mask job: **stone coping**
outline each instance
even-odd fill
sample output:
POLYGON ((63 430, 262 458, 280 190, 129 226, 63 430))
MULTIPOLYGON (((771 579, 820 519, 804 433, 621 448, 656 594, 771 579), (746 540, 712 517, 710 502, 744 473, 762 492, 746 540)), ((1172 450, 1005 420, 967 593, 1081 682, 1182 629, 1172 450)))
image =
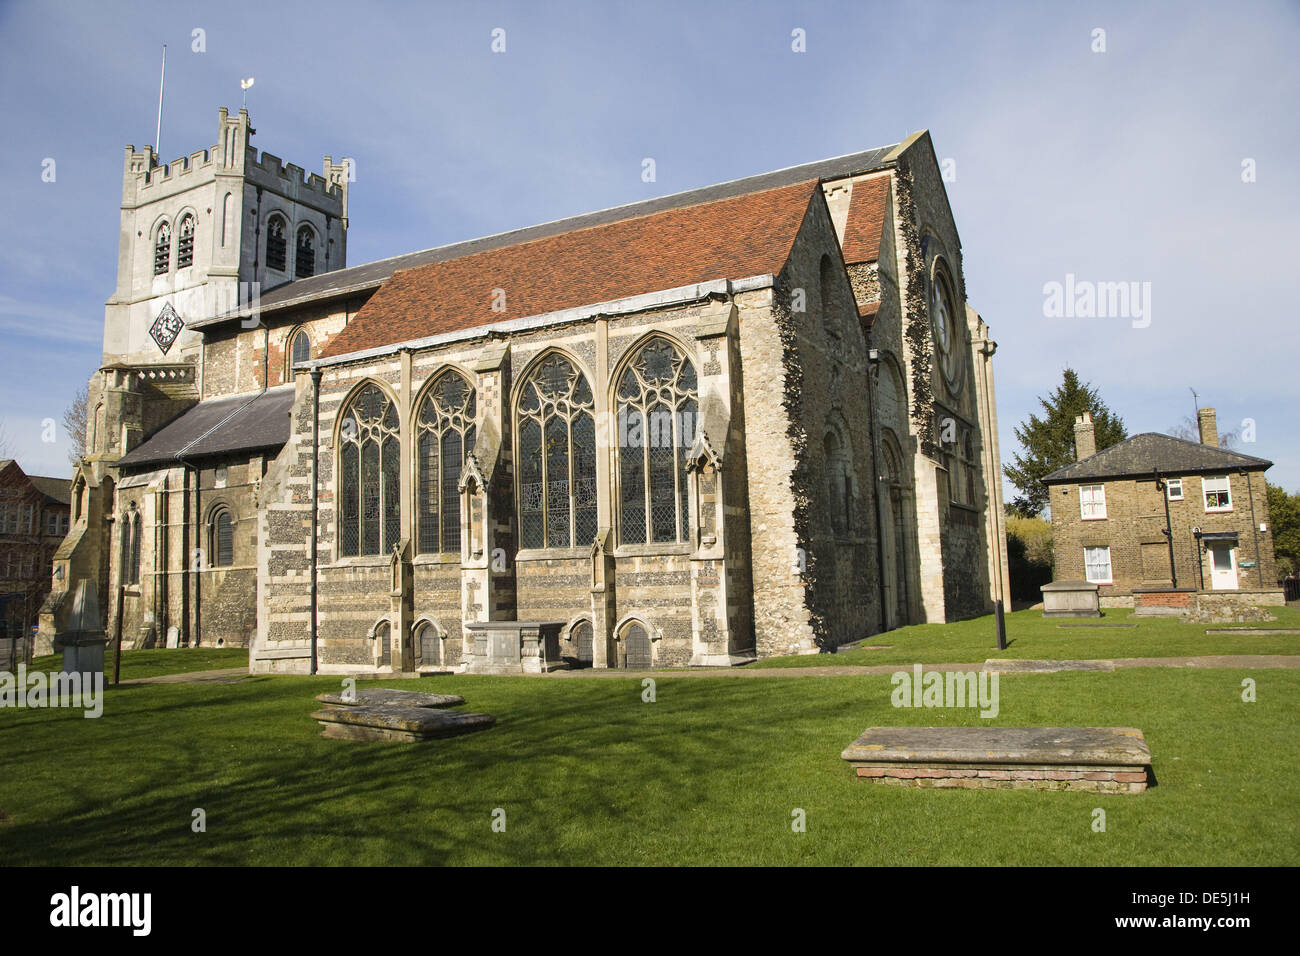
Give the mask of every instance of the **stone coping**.
POLYGON ((1087 590, 1098 591, 1099 587, 1096 583, 1080 580, 1076 581, 1055 581, 1039 587, 1040 592, 1071 591, 1083 591, 1087 590))
POLYGON ((444 708, 462 705, 466 702, 462 696, 430 693, 386 688, 368 688, 355 691, 349 698, 342 692, 325 693, 315 696, 317 701, 328 706, 352 707, 357 706, 382 705, 411 707, 416 708, 444 708))
POLYGON ((1061 767, 1148 767, 1152 759, 1142 732, 1135 728, 1109 727, 872 727, 842 752, 842 758, 858 766, 877 766, 891 764, 967 765, 977 767, 1016 765, 1026 768, 1061 767))
POLYGON ((479 629, 484 630, 517 630, 523 628, 562 627, 568 622, 564 621, 468 621, 463 624, 466 629, 471 630, 479 629))
POLYGON ((322 735, 328 737, 363 740, 393 740, 409 742, 462 735, 493 726, 496 720, 493 715, 444 711, 427 708, 380 705, 328 707, 311 714, 323 728, 322 735))

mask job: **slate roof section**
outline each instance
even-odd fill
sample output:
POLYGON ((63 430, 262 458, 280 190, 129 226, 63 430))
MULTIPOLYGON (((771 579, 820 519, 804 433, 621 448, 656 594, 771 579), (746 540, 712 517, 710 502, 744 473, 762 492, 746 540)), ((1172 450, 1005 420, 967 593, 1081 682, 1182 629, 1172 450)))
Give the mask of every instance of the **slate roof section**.
POLYGON ((878 259, 889 195, 890 176, 879 176, 874 178, 860 181, 854 184, 842 244, 842 253, 846 265, 873 262, 878 259))
POLYGON ((1083 480, 1140 477, 1148 477, 1157 469, 1163 475, 1171 475, 1234 471, 1242 469, 1267 469, 1273 462, 1157 433, 1142 433, 1047 475, 1042 481, 1047 485, 1083 480))
POLYGON ((369 300, 346 327, 331 340, 320 358, 329 358, 476 327, 712 281, 775 274, 783 268, 809 206, 820 189, 817 179, 660 212, 551 236, 396 273, 369 300), (504 308, 495 311, 497 289, 504 290, 504 308))
POLYGON ((70 506, 72 479, 42 476, 29 476, 30 483, 42 494, 53 502, 70 506))
MULTIPOLYGON (((397 272, 591 227, 814 180, 836 179, 890 167, 889 157, 901 144, 891 145, 620 206, 462 242, 409 253, 282 284, 260 294, 260 311, 270 312, 307 303, 372 292, 397 272)), ((187 323, 187 328, 211 328, 235 321, 241 315, 240 311, 187 323)))
POLYGON ((290 415, 295 393, 294 385, 283 385, 258 393, 228 396, 202 401, 156 432, 143 443, 118 460, 118 466, 132 467, 174 462, 178 453, 183 451, 185 460, 281 447, 290 436, 290 415))

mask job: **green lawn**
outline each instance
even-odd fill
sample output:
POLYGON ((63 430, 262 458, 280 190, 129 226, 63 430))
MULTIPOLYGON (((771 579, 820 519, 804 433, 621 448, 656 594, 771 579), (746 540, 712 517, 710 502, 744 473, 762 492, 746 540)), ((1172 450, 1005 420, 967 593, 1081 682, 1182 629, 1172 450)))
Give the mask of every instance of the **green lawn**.
MULTIPOLYGON (((249 657, 247 649, 199 647, 166 649, 126 650, 122 653, 121 680, 159 676, 177 673, 230 668, 247 668, 249 657)), ((58 654, 34 658, 28 670, 48 672, 60 670, 61 658, 58 654)), ((106 680, 112 681, 113 653, 110 646, 105 659, 106 680)))
POLYGON ((340 686, 337 678, 258 676, 227 684, 131 685, 108 691, 103 717, 92 721, 66 710, 0 710, 0 857, 8 864, 1032 864, 1293 865, 1300 861, 1300 775, 1295 746, 1300 670, 1129 670, 1002 677, 997 720, 981 721, 974 710, 904 710, 891 708, 889 677, 657 678, 657 702, 644 704, 635 679, 435 677, 393 685, 464 694, 471 709, 497 714, 497 727, 471 736, 417 745, 327 741, 309 718, 315 693, 340 686), (856 780, 838 753, 871 724, 1000 724, 1004 725, 1132 725, 1145 730, 1160 786, 1140 795, 895 789, 856 780), (1258 703, 1242 703, 1239 685, 1247 675, 1258 681, 1258 703), (1107 832, 1092 832, 1092 810, 1107 810, 1107 832), (193 809, 206 810, 207 832, 191 832, 193 809), (806 811, 807 833, 790 830, 795 808, 806 811), (490 827, 496 807, 507 814, 504 834, 490 827))
POLYGON ((994 619, 992 615, 953 624, 914 625, 875 635, 864 646, 833 655, 805 655, 768 658, 749 666, 768 667, 974 662, 993 657, 1041 659, 1086 659, 1132 657, 1167 657, 1242 654, 1300 654, 1300 635, 1206 635, 1207 627, 1300 627, 1300 608, 1282 607, 1269 609, 1277 618, 1276 622, 1246 625, 1204 625, 1157 618, 1134 618, 1130 609, 1106 610, 1102 619, 1044 619, 1040 610, 1023 610, 1005 615, 1008 643, 1006 651, 997 651, 994 619), (1100 624, 1136 624, 1134 628, 1083 628, 1068 626, 1086 622, 1100 624), (886 649, 867 649, 876 645, 891 645, 886 649))

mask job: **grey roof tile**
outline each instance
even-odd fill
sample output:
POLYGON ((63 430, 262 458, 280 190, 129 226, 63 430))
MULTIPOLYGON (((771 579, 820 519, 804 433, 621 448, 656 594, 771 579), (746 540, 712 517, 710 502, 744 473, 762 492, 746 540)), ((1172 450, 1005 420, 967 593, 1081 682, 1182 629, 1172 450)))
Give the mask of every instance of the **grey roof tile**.
POLYGON ((1042 478, 1045 485, 1089 479, 1149 476, 1155 469, 1166 475, 1237 470, 1242 468, 1266 469, 1273 464, 1269 461, 1157 433, 1142 433, 1053 472, 1042 478))
POLYGON ((288 439, 290 432, 290 415, 296 389, 292 384, 269 389, 262 393, 235 395, 202 401, 156 432, 143 443, 117 461, 121 467, 137 467, 174 461, 181 452, 186 460, 282 446, 288 439))

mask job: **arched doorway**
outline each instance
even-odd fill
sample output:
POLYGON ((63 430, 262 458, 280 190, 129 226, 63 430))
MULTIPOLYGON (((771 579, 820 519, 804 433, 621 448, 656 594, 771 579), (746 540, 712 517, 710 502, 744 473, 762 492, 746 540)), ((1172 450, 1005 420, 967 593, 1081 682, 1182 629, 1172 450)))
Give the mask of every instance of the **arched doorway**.
POLYGON ((622 634, 622 641, 624 649, 625 668, 633 670, 646 670, 652 668, 652 652, 649 632, 643 624, 634 621, 627 625, 622 634))
POLYGON ((594 655, 593 647, 594 637, 592 624, 585 619, 576 623, 569 633, 576 650, 575 666, 579 668, 593 667, 594 655))

